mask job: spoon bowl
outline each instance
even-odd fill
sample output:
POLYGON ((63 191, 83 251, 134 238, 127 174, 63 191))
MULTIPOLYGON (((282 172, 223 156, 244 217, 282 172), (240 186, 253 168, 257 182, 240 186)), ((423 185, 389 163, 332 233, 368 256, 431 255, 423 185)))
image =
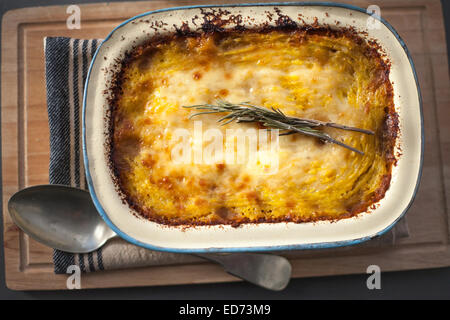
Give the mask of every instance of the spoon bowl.
POLYGON ((79 189, 61 185, 38 185, 21 190, 12 196, 7 204, 11 217, 15 224, 34 239, 50 247, 72 253, 84 253, 91 252, 99 248, 109 239, 117 235, 105 224, 92 203, 89 192, 79 189))

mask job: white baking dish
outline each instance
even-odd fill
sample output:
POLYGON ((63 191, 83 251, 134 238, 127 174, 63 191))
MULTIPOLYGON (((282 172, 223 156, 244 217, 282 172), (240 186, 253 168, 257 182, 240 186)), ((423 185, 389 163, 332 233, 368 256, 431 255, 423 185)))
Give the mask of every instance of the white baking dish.
POLYGON ((84 94, 83 113, 83 149, 87 180, 92 198, 99 212, 111 228, 123 238, 135 244, 151 249, 178 252, 258 251, 269 250, 304 249, 343 246, 362 242, 387 231, 403 216, 413 201, 419 183, 423 156, 423 123, 420 92, 412 60, 404 43, 391 25, 382 19, 378 19, 378 29, 365 10, 347 5, 324 3, 278 3, 274 4, 251 4, 223 6, 203 6, 172 8, 145 13, 124 22, 111 32, 96 52, 89 71, 84 94), (172 32, 184 22, 191 21, 194 16, 202 16, 202 12, 218 7, 234 15, 240 14, 244 17, 251 17, 253 25, 265 22, 274 23, 267 18, 267 11, 275 13, 277 9, 298 23, 312 24, 316 18, 319 25, 326 25, 344 27, 353 26, 356 30, 368 32, 366 37, 376 39, 388 56, 392 64, 390 79, 393 84, 395 96, 394 100, 400 123, 400 136, 396 145, 401 154, 397 165, 393 168, 391 184, 385 196, 371 212, 364 212, 355 217, 334 222, 324 221, 312 223, 275 223, 245 224, 238 228, 227 226, 201 226, 186 228, 162 225, 144 219, 130 213, 131 209, 121 199, 116 190, 109 167, 106 149, 107 125, 106 119, 108 104, 104 92, 111 77, 114 59, 122 59, 125 52, 138 43, 142 42, 156 32, 172 32), (164 21, 166 31, 156 26, 156 30, 148 27, 150 23, 164 21))

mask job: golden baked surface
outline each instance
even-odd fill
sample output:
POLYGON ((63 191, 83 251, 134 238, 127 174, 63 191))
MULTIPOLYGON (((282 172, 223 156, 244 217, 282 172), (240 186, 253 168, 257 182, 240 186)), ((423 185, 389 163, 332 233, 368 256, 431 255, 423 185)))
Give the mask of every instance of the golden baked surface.
POLYGON ((192 36, 176 36, 138 48, 124 64, 112 110, 111 131, 111 161, 119 187, 128 203, 142 215, 154 221, 171 224, 203 224, 288 221, 298 222, 349 217, 365 210, 382 197, 389 186, 391 169, 394 161, 393 151, 397 130, 389 68, 375 49, 356 36, 341 32, 324 31, 320 32, 273 30, 266 33, 248 30, 192 36), (202 132, 214 128, 226 134, 226 129, 260 128, 254 124, 229 124, 221 127, 216 122, 222 115, 206 115, 188 119, 194 111, 181 106, 216 102, 218 98, 233 102, 249 101, 257 105, 280 108, 286 115, 333 122, 374 131, 375 136, 330 128, 322 129, 343 142, 365 152, 363 156, 339 146, 301 135, 279 136, 278 169, 271 174, 262 174, 254 165, 221 163, 174 163, 171 152, 179 140, 174 139, 174 131, 182 127, 193 133, 195 120, 202 121, 202 132))

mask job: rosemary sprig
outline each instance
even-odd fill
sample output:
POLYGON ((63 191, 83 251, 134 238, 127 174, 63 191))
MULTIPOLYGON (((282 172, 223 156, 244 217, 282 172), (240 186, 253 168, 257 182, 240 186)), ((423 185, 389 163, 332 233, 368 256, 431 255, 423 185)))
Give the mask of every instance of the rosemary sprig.
POLYGON ((339 145, 364 156, 364 152, 361 151, 333 138, 325 132, 316 129, 323 127, 331 127, 339 129, 353 131, 373 135, 373 131, 343 125, 331 122, 325 122, 316 120, 299 118, 286 116, 280 109, 276 108, 269 109, 259 106, 254 105, 248 102, 243 102, 235 104, 222 100, 217 100, 217 105, 209 104, 204 104, 188 106, 182 106, 185 108, 194 108, 198 110, 207 110, 193 114, 189 118, 205 114, 226 113, 230 113, 217 120, 224 125, 236 121, 237 123, 256 122, 263 124, 265 127, 283 130, 279 135, 301 134, 318 138, 318 139, 339 145))

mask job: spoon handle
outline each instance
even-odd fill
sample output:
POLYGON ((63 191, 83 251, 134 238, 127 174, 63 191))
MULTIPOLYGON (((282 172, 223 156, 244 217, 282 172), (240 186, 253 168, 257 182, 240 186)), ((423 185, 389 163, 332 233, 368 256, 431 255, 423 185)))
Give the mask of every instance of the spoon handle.
MULTIPOLYGON (((194 255, 219 264, 230 274, 254 284, 270 290, 279 291, 284 289, 289 282, 291 275, 291 266, 288 260, 283 257, 271 254, 249 253, 198 253, 194 255)), ((114 231, 110 230, 110 234, 107 236, 108 240, 119 236, 114 231)))
POLYGON ((195 255, 211 261, 216 262, 222 265, 226 272, 237 277, 267 289, 278 291, 283 290, 289 282, 292 268, 288 260, 283 257, 271 254, 249 253, 216 254, 210 253, 205 254, 201 253, 195 254, 195 255))

